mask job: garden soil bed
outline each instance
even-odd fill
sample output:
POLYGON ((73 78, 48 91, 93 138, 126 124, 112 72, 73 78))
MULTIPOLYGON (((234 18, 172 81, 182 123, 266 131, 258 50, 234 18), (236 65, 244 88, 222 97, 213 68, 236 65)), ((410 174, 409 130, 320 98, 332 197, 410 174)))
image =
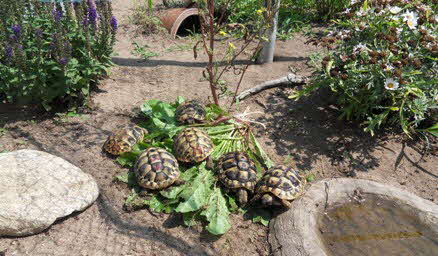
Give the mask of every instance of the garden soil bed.
MULTIPOLYGON (((268 228, 252 222, 240 215, 232 215, 231 219, 233 228, 221 237, 212 236, 200 226, 188 228, 184 226, 179 215, 151 214, 147 209, 129 213, 123 210, 123 202, 129 191, 126 185, 115 182, 113 176, 126 171, 101 152, 101 147, 111 130, 139 120, 136 114, 137 109, 144 100, 153 99, 172 101, 179 95, 189 99, 198 99, 205 103, 209 102, 209 88, 201 73, 207 59, 202 53, 195 61, 191 51, 172 51, 166 50, 177 44, 184 45, 191 43, 190 39, 172 40, 168 35, 160 34, 145 36, 138 35, 134 26, 130 24, 128 17, 132 12, 131 1, 114 0, 114 11, 120 22, 115 61, 117 66, 113 67, 109 78, 103 81, 92 98, 92 111, 73 117, 55 116, 37 113, 31 109, 21 110, 1 106, 0 119, 7 131, 0 133, 0 152, 27 148, 45 151, 64 158, 95 177, 100 187, 101 195, 96 203, 83 212, 60 220, 47 231, 37 235, 21 238, 0 238, 0 252, 5 251, 8 255, 269 255, 272 250, 267 242, 268 228), (162 54, 147 61, 142 61, 131 54, 133 39, 162 54)), ((295 102, 287 98, 292 89, 288 88, 269 89, 240 103, 239 110, 262 111, 253 117, 266 125, 266 129, 257 126, 256 133, 271 158, 278 163, 286 163, 315 174, 316 180, 331 177, 356 177, 393 185, 432 201, 438 200, 438 175, 437 140, 429 141, 428 145, 422 140, 409 140, 398 132, 384 131, 372 138, 357 125, 338 120, 338 113, 329 92, 322 91, 309 98, 295 102)), ((308 39, 298 34, 291 40, 277 43, 276 60, 273 64, 251 66, 242 84, 242 91, 265 81, 285 76, 291 67, 300 75, 311 75, 311 70, 307 65, 309 54, 318 49, 305 43, 308 39)), ((231 75, 226 77, 232 87, 236 84, 238 77, 231 75)), ((231 97, 224 97, 223 103, 229 102, 231 97)))

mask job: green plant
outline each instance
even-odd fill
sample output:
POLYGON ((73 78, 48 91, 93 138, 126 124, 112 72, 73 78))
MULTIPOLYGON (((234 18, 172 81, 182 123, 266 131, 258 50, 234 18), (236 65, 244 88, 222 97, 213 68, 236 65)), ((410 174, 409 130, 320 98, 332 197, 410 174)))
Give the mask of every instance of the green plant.
MULTIPOLYGON (((327 21, 335 16, 340 11, 350 4, 350 0, 325 0, 321 1, 317 0, 282 0, 279 11, 277 38, 281 40, 291 39, 293 33, 302 31, 302 30, 310 28, 310 22, 316 22, 327 21)), ((229 5, 229 10, 228 23, 247 23, 248 20, 253 20, 257 18, 257 10, 263 7, 263 0, 234 0, 229 5)), ((219 1, 220 4, 225 1, 219 1)), ((235 36, 241 36, 240 34, 235 36)))
POLYGON ((140 46, 135 40, 133 43, 134 46, 134 50, 131 52, 134 54, 141 57, 143 60, 147 60, 153 57, 159 56, 159 54, 155 52, 148 50, 149 46, 145 45, 144 46, 140 46))
POLYGON ((376 129, 383 124, 394 124, 398 123, 405 133, 409 135, 417 129, 424 131, 437 131, 427 126, 436 125, 438 108, 437 47, 436 38, 438 34, 437 24, 436 5, 427 5, 428 1, 414 1, 410 2, 394 1, 393 6, 383 5, 380 1, 364 1, 353 4, 344 14, 345 18, 336 20, 330 33, 320 41, 332 52, 323 59, 321 73, 313 79, 311 86, 291 96, 297 98, 310 93, 320 87, 328 86, 335 92, 340 106, 343 118, 364 120, 365 130, 373 134, 376 129))
POLYGON ((1 137, 6 134, 8 130, 4 128, 0 128, 0 137, 1 137))
POLYGON ((356 0, 319 0, 314 3, 316 7, 317 13, 320 20, 327 20, 331 18, 348 6, 351 3, 359 2, 356 0))
POLYGON ((89 117, 81 114, 77 113, 75 109, 73 109, 66 112, 60 113, 56 113, 57 118, 55 119, 54 120, 55 123, 65 123, 69 122, 71 118, 78 117, 82 120, 86 120, 90 118, 89 117))
MULTIPOLYGON (((149 194, 146 198, 139 195, 140 191, 136 184, 134 174, 130 172, 123 173, 115 178, 128 184, 132 189, 124 204, 128 208, 139 208, 147 206, 151 211, 169 213, 173 212, 182 213, 185 225, 190 226, 198 222, 206 223, 206 229, 211 233, 217 235, 223 234, 232 226, 228 216, 232 212, 237 211, 238 207, 233 196, 225 194, 220 188, 214 172, 205 168, 205 162, 189 167, 180 166, 181 177, 186 183, 180 186, 174 186, 156 193, 149 194)), ((206 109, 208 123, 196 126, 208 133, 212 139, 215 146, 212 156, 215 161, 224 153, 234 151, 245 151, 255 160, 260 176, 264 166, 270 167, 273 163, 265 153, 247 125, 243 122, 237 122, 227 113, 215 105, 208 105, 206 109), (223 116, 220 122, 216 121, 219 116, 223 116)), ((173 142, 172 137, 185 127, 178 125, 174 117, 176 108, 183 100, 180 96, 174 104, 170 104, 156 100, 146 101, 141 107, 141 113, 146 116, 148 120, 140 125, 148 129, 149 133, 143 142, 136 145, 132 152, 126 153, 117 158, 118 163, 126 167, 132 167, 138 154, 144 149, 151 146, 163 148, 173 153, 173 142)), ((266 225, 271 215, 264 210, 258 210, 250 214, 255 221, 266 225)), ((248 211, 244 208, 243 212, 248 211)))
POLYGON ((89 95, 90 85, 96 84, 99 78, 107 74, 111 61, 112 48, 115 41, 115 35, 117 28, 117 19, 112 15, 111 4, 107 1, 99 1, 95 3, 91 0, 73 3, 64 2, 63 7, 58 3, 50 3, 37 0, 19 0, 15 1, 0 1, 0 99, 8 102, 29 103, 40 103, 49 111, 54 103, 60 103, 67 104, 86 101, 89 95))
POLYGON ((129 18, 133 24, 138 25, 142 33, 147 35, 155 33, 162 32, 166 29, 160 25, 162 24, 159 18, 153 15, 152 0, 148 0, 147 2, 143 0, 134 0, 133 16, 129 18))

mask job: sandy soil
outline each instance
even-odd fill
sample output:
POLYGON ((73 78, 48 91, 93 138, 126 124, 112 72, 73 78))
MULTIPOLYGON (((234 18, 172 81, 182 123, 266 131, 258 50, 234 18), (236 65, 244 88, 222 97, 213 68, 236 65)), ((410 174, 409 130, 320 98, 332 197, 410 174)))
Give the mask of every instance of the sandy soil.
MULTIPOLYGON (((267 255, 272 251, 267 241, 268 229, 238 215, 232 215, 233 228, 226 234, 220 237, 214 237, 200 227, 185 228, 179 215, 152 215, 146 210, 129 213, 122 211, 123 200, 129 192, 125 185, 113 181, 114 176, 125 171, 101 152, 101 146, 111 130, 135 121, 135 110, 144 100, 155 99, 174 101, 177 95, 208 102, 209 88, 207 82, 201 79, 201 74, 206 62, 206 56, 201 54, 195 61, 191 51, 166 51, 176 45, 182 46, 194 43, 188 39, 173 40, 164 34, 142 36, 135 33, 136 29, 129 21, 133 1, 114 0, 114 11, 120 22, 120 30, 115 48, 117 55, 113 61, 118 65, 112 68, 110 77, 101 83, 99 92, 93 95, 93 110, 77 117, 63 118, 34 112, 28 109, 20 111, 12 107, 3 107, 0 111, 0 120, 5 123, 6 132, 0 136, 0 151, 27 148, 42 150, 63 157, 95 177, 100 186, 101 195, 96 203, 84 211, 59 221, 44 233, 24 238, 0 238, 0 252, 6 250, 6 255, 267 255), (142 61, 131 53, 133 39, 161 54, 147 61, 142 61)), ((257 134, 271 157, 278 163, 287 163, 315 174, 317 180, 328 177, 348 177, 369 179, 403 188, 431 201, 438 200, 438 174, 437 141, 431 141, 427 148, 424 142, 411 140, 391 131, 384 131, 372 138, 356 124, 338 120, 338 113, 330 92, 322 91, 309 98, 295 102, 287 99, 291 88, 279 88, 263 92, 242 102, 239 110, 262 111, 253 118, 266 124, 267 129, 257 128, 257 134)), ((262 82, 284 76, 291 68, 301 75, 311 75, 311 70, 306 64, 308 57, 317 48, 306 44, 307 38, 298 34, 293 40, 277 43, 276 60, 273 64, 250 66, 241 88, 249 88, 262 82)), ((226 75, 232 89, 238 76, 226 75)), ((221 102, 228 102, 230 97, 224 97, 221 102)))

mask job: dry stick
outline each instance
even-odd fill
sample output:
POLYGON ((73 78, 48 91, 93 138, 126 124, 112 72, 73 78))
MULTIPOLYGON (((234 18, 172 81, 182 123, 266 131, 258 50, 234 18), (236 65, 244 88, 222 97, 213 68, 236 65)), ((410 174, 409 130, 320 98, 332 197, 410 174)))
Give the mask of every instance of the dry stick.
POLYGON ((214 4, 214 0, 209 0, 208 3, 209 14, 210 20, 209 19, 210 28, 209 26, 210 38, 210 51, 208 55, 209 55, 209 62, 208 66, 210 78, 210 88, 212 93, 213 99, 216 105, 219 106, 219 102, 216 90, 216 88, 213 81, 214 81, 213 61, 214 53, 214 4))
POLYGON ((246 90, 241 93, 236 97, 238 100, 242 100, 250 96, 258 93, 264 90, 289 84, 293 84, 297 85, 306 83, 306 79, 304 77, 298 76, 290 72, 287 76, 279 78, 280 79, 271 80, 258 85, 250 89, 246 90))

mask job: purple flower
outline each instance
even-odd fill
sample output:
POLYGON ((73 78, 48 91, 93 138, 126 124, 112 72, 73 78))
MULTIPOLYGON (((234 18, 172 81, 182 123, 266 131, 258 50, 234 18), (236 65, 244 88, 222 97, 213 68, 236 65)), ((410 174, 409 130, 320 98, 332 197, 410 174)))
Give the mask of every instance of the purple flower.
POLYGON ((91 6, 88 10, 88 19, 90 23, 91 23, 93 27, 94 26, 96 25, 97 15, 97 11, 95 7, 93 6, 91 6))
POLYGON ((11 41, 16 42, 18 41, 18 37, 15 35, 10 35, 10 37, 9 37, 11 41))
POLYGON ((110 19, 110 24, 113 31, 116 31, 118 27, 118 23, 117 20, 115 16, 112 16, 110 19))
POLYGON ((18 40, 19 36, 20 38, 21 32, 21 26, 18 24, 15 25, 14 26, 13 24, 12 29, 14 33, 18 40))
POLYGON ((7 47, 5 50, 5 55, 7 59, 8 57, 8 59, 12 57, 13 53, 13 51, 12 47, 7 47))
POLYGON ((68 63, 68 59, 64 57, 59 60, 59 64, 63 65, 63 66, 67 64, 68 63))
POLYGON ((55 11, 54 9, 54 19, 56 23, 59 23, 62 17, 62 12, 61 10, 57 10, 55 11))

